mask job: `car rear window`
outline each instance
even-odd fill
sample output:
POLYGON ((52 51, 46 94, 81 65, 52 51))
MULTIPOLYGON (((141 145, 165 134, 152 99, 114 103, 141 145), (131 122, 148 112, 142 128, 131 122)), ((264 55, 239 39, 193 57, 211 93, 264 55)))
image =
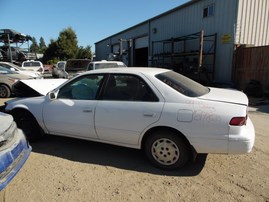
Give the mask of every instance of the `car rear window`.
POLYGON ((22 64, 24 65, 22 66, 27 67, 32 67, 32 66, 36 67, 37 66, 38 67, 42 65, 38 62, 26 62, 22 64))
POLYGON ((184 76, 173 71, 169 71, 156 75, 156 79, 157 78, 169 86, 182 94, 183 94, 190 97, 198 97, 206 94, 209 92, 209 88, 206 87, 184 76))
POLYGON ((117 63, 98 63, 100 64, 95 64, 95 69, 103 69, 107 68, 120 67, 117 63))

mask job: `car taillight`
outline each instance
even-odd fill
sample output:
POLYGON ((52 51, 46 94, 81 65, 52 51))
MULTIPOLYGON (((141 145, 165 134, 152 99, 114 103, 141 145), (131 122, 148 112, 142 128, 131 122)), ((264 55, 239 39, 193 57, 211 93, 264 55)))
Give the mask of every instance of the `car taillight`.
POLYGON ((241 126, 246 125, 247 116, 245 117, 235 117, 230 120, 229 124, 233 126, 241 126))

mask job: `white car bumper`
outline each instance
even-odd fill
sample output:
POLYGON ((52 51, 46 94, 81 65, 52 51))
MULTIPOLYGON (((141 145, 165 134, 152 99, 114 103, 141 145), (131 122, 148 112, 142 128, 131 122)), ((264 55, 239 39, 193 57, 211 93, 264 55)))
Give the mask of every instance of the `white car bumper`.
POLYGON ((230 131, 228 143, 228 154, 240 154, 252 152, 251 151, 254 145, 255 139, 255 130, 252 122, 250 118, 248 118, 247 123, 246 125, 242 127, 240 126, 231 126, 230 131))

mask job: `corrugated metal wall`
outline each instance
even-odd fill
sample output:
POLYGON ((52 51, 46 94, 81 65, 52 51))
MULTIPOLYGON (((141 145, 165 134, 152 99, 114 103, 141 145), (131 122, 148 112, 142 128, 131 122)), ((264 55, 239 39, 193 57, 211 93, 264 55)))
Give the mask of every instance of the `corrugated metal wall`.
MULTIPOLYGON (((132 27, 132 28, 119 33, 112 36, 106 39, 101 41, 96 44, 96 60, 108 59, 107 58, 109 53, 111 53, 114 45, 119 45, 119 39, 133 39, 138 38, 142 36, 148 36, 148 22, 146 22, 134 27, 132 27)), ((123 43, 123 48, 126 49, 127 47, 127 43, 123 43)))
POLYGON ((256 46, 260 46, 269 45, 269 1, 267 0, 239 0, 238 7, 237 25, 236 28, 237 32, 236 33, 236 44, 250 44, 256 46))
MULTIPOLYGON (((157 30, 156 34, 151 34, 151 40, 156 41, 166 39, 173 37, 177 37, 186 35, 198 32, 204 29, 204 34, 207 35, 217 33, 217 43, 216 60, 215 79, 219 81, 230 81, 231 79, 232 64, 234 40, 234 27, 236 20, 236 9, 237 1, 233 0, 205 0, 203 1, 197 1, 196 3, 160 18, 155 19, 151 21, 151 29, 156 28, 157 30), (215 8, 214 15, 209 17, 203 18, 203 12, 204 8, 213 4, 215 8), (230 40, 228 40, 224 44, 222 38, 225 36, 230 36, 230 40)), ((187 47, 190 51, 199 49, 199 40, 197 41, 189 41, 187 47)))
MULTIPOLYGON (((96 52, 97 60, 105 59, 111 51, 111 45, 119 43, 119 38, 130 39, 134 39, 144 36, 148 36, 149 42, 149 60, 152 58, 151 47, 153 41, 165 40, 174 37, 178 37, 198 32, 204 29, 204 34, 207 35, 217 33, 215 80, 227 82, 231 80, 233 55, 234 51, 234 45, 239 43, 242 44, 252 44, 257 46, 264 45, 269 45, 269 0, 198 0, 191 3, 187 3, 166 13, 160 15, 140 24, 123 31, 97 43, 96 46, 96 52), (203 17, 203 9, 210 5, 214 5, 214 15, 206 18, 203 17)), ((189 51, 196 50, 200 47, 196 40, 188 44, 189 51)), ((181 51, 180 44, 179 47, 175 47, 176 51, 181 51)), ((153 49, 162 49, 157 46, 153 49)), ((165 48, 169 51, 169 46, 165 48)))

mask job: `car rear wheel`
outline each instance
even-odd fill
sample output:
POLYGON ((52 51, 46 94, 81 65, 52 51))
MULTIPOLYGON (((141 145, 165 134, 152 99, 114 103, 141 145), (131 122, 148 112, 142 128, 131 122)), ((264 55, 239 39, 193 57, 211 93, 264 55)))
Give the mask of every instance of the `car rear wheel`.
POLYGON ((164 131, 156 131, 147 138, 145 145, 145 152, 147 157, 152 164, 162 169, 170 170, 174 169, 181 168, 186 164, 189 158, 189 146, 185 140, 178 134, 177 134, 172 131, 162 130, 164 131))
POLYGON ((11 91, 8 86, 4 85, 5 84, 0 84, 0 97, 3 98, 7 98, 11 96, 11 91))
POLYGON ((39 140, 42 136, 41 129, 38 124, 36 120, 32 114, 27 111, 20 111, 20 110, 13 113, 13 115, 14 119, 17 124, 18 128, 22 129, 25 135, 29 141, 33 142, 39 140))

